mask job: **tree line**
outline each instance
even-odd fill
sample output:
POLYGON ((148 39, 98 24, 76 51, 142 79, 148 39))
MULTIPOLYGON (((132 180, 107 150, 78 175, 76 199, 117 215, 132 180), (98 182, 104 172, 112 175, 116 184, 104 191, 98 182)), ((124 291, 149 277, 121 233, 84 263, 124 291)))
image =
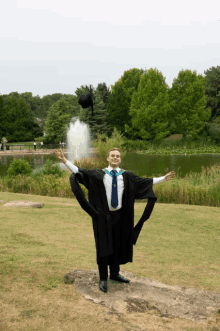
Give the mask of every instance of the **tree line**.
POLYGON ((0 140, 5 136, 9 142, 30 141, 42 136, 45 143, 56 143, 66 140, 66 134, 71 118, 76 117, 89 125, 92 139, 96 139, 98 133, 110 136, 115 128, 128 139, 136 139, 152 141, 159 141, 173 134, 183 134, 183 138, 189 135, 196 139, 201 136, 210 136, 213 141, 220 142, 220 65, 204 71, 205 76, 198 75, 196 71, 186 70, 181 70, 173 81, 171 88, 167 84, 164 76, 157 68, 146 70, 134 68, 124 72, 117 82, 109 87, 104 83, 99 83, 96 88, 92 86, 83 85, 76 89, 74 95, 57 93, 41 97, 33 96, 31 92, 20 93, 12 92, 7 95, 0 95, 0 140), (80 96, 84 93, 88 93, 88 89, 91 89, 94 99, 94 114, 93 118, 90 109, 83 109, 78 102, 80 96))

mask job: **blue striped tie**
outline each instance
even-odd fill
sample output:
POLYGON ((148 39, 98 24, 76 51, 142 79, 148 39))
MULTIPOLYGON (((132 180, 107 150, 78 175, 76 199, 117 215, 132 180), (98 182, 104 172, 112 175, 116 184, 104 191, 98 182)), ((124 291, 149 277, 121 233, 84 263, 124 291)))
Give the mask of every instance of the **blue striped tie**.
POLYGON ((111 173, 113 177, 112 184, 112 192, 111 201, 111 205, 113 208, 117 208, 118 204, 118 200, 117 187, 117 178, 116 174, 117 172, 116 170, 112 170, 111 173))

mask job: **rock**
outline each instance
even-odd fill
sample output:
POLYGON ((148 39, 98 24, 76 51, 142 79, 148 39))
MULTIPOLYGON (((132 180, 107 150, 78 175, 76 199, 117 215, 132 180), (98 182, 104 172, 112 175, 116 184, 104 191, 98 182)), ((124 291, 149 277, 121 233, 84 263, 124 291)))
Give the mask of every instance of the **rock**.
POLYGON ((42 208, 44 205, 44 203, 39 202, 23 201, 10 201, 3 205, 5 207, 25 207, 42 208))
POLYGON ((67 273, 64 277, 64 283, 73 285, 78 293, 82 294, 85 298, 95 303, 103 305, 107 307, 111 310, 118 313, 141 312, 149 311, 153 312, 161 317, 175 317, 205 323, 207 319, 214 319, 220 312, 220 293, 215 293, 177 285, 167 285, 153 279, 142 277, 135 277, 132 273, 120 271, 120 274, 130 279, 130 283, 119 283, 108 279, 108 293, 103 293, 99 288, 99 274, 98 270, 76 270, 67 273))

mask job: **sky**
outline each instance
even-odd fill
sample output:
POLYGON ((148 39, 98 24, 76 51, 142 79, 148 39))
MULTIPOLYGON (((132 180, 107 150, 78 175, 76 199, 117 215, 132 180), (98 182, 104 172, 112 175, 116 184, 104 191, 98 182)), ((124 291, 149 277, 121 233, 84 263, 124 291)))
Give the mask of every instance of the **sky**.
POLYGON ((134 68, 144 69, 157 68, 164 76, 167 84, 171 87, 174 79, 182 69, 196 70, 198 74, 204 75, 204 71, 220 64, 220 5, 219 0, 153 0, 114 0, 108 1, 98 0, 0 0, 0 94, 8 94, 15 91, 19 93, 30 92, 41 97, 45 95, 55 93, 74 94, 77 87, 90 84, 97 88, 98 83, 105 83, 110 87, 123 75, 124 71, 134 68))

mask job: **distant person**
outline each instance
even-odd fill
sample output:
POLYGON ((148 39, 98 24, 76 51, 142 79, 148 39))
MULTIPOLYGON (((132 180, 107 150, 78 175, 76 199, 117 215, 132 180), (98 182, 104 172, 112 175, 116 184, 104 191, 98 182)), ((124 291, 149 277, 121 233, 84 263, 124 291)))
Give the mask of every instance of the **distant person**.
POLYGON ((34 149, 36 152, 36 142, 34 142, 34 149))
POLYGON ((43 142, 41 142, 41 148, 43 148, 43 142))
POLYGON ((129 283, 130 280, 120 275, 120 265, 133 261, 133 245, 135 245, 143 224, 150 216, 157 198, 153 191, 153 185, 165 181, 172 180, 176 175, 174 171, 170 172, 164 176, 157 178, 142 178, 129 171, 122 170, 119 166, 121 162, 121 150, 115 147, 108 151, 107 156, 108 168, 91 170, 80 168, 74 165, 64 157, 62 150, 54 150, 56 157, 62 161, 72 172, 70 178, 70 182, 72 190, 82 208, 92 217, 96 248, 96 258, 99 270, 100 281, 99 285, 100 291, 107 292, 108 266, 110 266, 110 279, 120 282, 129 283), (148 203, 140 220, 134 227, 134 205, 135 199, 148 199, 148 203), (89 202, 85 197, 79 183, 83 184, 88 190, 89 202))

